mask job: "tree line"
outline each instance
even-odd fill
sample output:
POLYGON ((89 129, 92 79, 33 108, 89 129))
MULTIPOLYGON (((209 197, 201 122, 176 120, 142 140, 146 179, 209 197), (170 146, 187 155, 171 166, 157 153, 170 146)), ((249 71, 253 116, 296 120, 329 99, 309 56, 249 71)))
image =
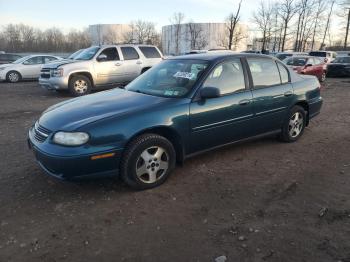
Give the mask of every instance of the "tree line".
POLYGON ((346 0, 341 2, 334 0, 282 0, 273 2, 261 1, 256 11, 253 12, 252 21, 256 26, 261 35, 261 50, 271 49, 274 51, 284 51, 288 49, 301 52, 309 50, 320 49, 324 49, 329 46, 334 45, 341 45, 343 42, 343 49, 347 49, 347 37, 349 28, 350 12, 346 12, 348 16, 344 15, 344 10, 348 11, 350 6, 350 0, 346 0), (330 31, 330 27, 332 20, 337 15, 344 24, 344 28, 340 28, 339 39, 333 39, 334 35, 330 31), (336 7, 338 7, 338 11, 335 12, 336 7), (344 34, 344 38, 340 37, 344 34), (344 29, 346 33, 343 34, 344 29))
POLYGON ((5 50, 8 52, 69 52, 90 46, 91 44, 90 38, 87 30, 72 30, 65 34, 59 29, 55 27, 44 30, 24 24, 9 24, 4 26, 0 32, 0 50, 5 50))

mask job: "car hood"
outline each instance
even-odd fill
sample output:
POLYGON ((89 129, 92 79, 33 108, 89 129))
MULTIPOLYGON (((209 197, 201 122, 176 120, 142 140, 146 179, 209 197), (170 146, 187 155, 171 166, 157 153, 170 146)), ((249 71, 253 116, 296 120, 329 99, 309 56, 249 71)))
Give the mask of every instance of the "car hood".
POLYGON ((121 89, 113 89, 113 90, 101 92, 94 94, 68 100, 55 105, 47 109, 42 115, 39 120, 40 125, 52 131, 64 130, 65 131, 73 131, 87 124, 109 117, 121 116, 128 113, 141 111, 160 103, 167 101, 172 98, 165 98, 142 94, 121 89))
POLYGON ((16 64, 9 63, 7 64, 0 64, 0 68, 4 68, 7 67, 5 68, 10 67, 16 65, 16 64))
POLYGON ((50 63, 44 65, 43 68, 47 68, 54 69, 58 68, 58 67, 63 65, 75 63, 79 62, 83 62, 80 60, 74 60, 68 59, 64 59, 62 60, 58 60, 54 62, 50 62, 50 63))

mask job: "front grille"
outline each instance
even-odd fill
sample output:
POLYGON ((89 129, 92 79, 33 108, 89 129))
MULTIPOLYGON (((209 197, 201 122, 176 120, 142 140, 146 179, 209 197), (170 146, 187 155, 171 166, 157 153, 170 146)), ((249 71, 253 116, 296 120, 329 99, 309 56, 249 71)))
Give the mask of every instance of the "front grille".
POLYGON ((51 131, 43 127, 36 122, 34 126, 34 138, 39 142, 44 142, 51 133, 51 131))
POLYGON ((41 71, 41 76, 40 74, 41 78, 50 78, 51 74, 51 73, 50 69, 43 68, 41 71))

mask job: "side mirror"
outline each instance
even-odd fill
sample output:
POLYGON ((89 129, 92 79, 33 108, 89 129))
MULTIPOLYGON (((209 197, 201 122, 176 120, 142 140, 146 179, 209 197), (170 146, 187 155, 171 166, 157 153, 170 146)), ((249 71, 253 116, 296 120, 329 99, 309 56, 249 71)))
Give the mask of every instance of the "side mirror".
POLYGON ((326 64, 328 62, 328 58, 325 58, 324 61, 326 64))
POLYGON ((216 98, 220 96, 220 90, 218 88, 214 87, 203 87, 202 89, 201 87, 200 94, 201 98, 204 99, 216 98))
POLYGON ((107 56, 105 54, 101 54, 97 57, 97 61, 102 62, 102 61, 106 61, 107 60, 107 56))

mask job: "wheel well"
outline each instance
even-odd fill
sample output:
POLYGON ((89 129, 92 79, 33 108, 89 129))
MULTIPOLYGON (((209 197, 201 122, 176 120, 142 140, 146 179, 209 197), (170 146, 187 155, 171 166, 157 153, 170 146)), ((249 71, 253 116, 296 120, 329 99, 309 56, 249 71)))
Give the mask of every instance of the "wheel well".
MULTIPOLYGON (((182 140, 180 136, 177 132, 172 129, 168 127, 157 127, 153 128, 147 129, 140 132, 135 135, 129 140, 128 144, 135 138, 143 134, 145 134, 150 133, 159 135, 164 137, 170 141, 174 147, 176 154, 176 162, 180 164, 182 164, 184 160, 184 150, 182 140)), ((127 144, 126 147, 128 146, 127 144)))
POLYGON ((88 78, 89 78, 90 81, 92 85, 92 87, 94 86, 94 82, 92 76, 89 72, 78 72, 71 74, 69 77, 69 81, 70 81, 72 77, 79 75, 82 75, 88 78))
POLYGON ((309 123, 309 106, 307 102, 305 101, 301 101, 297 103, 294 105, 301 106, 306 112, 307 117, 306 121, 306 125, 310 124, 309 123))

